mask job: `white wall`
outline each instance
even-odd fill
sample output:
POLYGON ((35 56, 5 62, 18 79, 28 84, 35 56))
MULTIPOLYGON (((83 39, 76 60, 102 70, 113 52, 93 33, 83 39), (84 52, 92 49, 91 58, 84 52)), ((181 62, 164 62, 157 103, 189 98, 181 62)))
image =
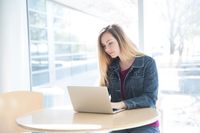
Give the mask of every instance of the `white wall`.
POLYGON ((0 92, 5 91, 15 90, 30 89, 30 74, 29 63, 28 42, 27 22, 26 1, 27 0, 0 0, 0 92))

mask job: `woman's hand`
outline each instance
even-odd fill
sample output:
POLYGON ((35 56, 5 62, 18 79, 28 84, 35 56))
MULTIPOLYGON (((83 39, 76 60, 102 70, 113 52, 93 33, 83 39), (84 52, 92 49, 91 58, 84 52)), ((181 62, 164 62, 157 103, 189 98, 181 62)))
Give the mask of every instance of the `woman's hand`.
POLYGON ((111 102, 111 104, 112 108, 117 109, 126 109, 127 108, 124 102, 122 101, 120 102, 111 102))

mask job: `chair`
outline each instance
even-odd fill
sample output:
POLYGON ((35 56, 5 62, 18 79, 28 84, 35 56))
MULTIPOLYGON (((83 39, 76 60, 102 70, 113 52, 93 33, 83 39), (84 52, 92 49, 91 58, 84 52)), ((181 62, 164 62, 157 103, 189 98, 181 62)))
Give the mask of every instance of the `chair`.
POLYGON ((15 119, 19 116, 29 112, 33 111, 37 109, 41 109, 43 106, 43 97, 42 93, 37 92, 23 91, 14 91, 12 92, 0 93, 0 133, 18 133, 28 131, 18 126, 15 119))

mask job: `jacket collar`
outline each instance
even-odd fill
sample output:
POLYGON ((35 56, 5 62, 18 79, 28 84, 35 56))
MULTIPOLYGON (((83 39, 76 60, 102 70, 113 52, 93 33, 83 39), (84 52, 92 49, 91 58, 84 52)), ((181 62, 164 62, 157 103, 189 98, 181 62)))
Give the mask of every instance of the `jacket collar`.
POLYGON ((146 56, 139 56, 141 57, 136 57, 134 62, 132 66, 134 68, 140 68, 144 67, 144 57, 146 56))
MULTIPOLYGON (((136 57, 131 67, 131 69, 136 68, 140 68, 144 67, 144 57, 146 56, 139 56, 141 57, 136 57)), ((119 71, 120 67, 119 64, 119 60, 120 62, 119 58, 115 58, 114 60, 113 58, 112 64, 111 62, 110 68, 115 71, 119 71)))

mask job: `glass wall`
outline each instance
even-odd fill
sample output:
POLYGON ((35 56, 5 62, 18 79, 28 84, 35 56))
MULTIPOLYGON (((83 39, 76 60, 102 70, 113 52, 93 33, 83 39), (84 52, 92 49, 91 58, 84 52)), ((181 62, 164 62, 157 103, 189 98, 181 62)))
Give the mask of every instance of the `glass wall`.
POLYGON ((137 0, 131 1, 127 0, 123 2, 119 0, 115 1, 109 0, 102 1, 86 0, 82 5, 79 0, 69 1, 35 0, 28 0, 29 28, 30 53, 31 57, 32 77, 32 86, 33 90, 42 91, 46 95, 46 106, 56 106, 70 103, 66 90, 67 85, 98 85, 98 77, 99 73, 98 68, 97 45, 97 38, 99 33, 102 28, 109 24, 114 23, 120 24, 134 41, 138 42, 137 13, 137 0), (132 15, 128 15, 129 11, 134 13, 132 15), (108 6, 101 6, 106 5, 108 6))
MULTIPOLYGON (((99 19, 94 17, 66 7, 65 5, 44 0, 29 0, 28 5, 29 20, 30 50, 31 55, 32 77, 32 87, 56 85, 59 80, 65 79, 65 82, 71 83, 70 78, 74 76, 93 71, 93 70, 97 71, 97 58, 96 45, 97 35, 103 23, 101 23, 99 19)), ((95 75, 98 76, 98 74, 95 75)))
POLYGON ((32 0, 28 1, 28 8, 29 32, 30 52, 31 56, 32 76, 32 86, 34 86, 44 84, 49 82, 49 65, 48 52, 49 54, 48 47, 48 39, 47 32, 48 34, 47 25, 47 20, 46 5, 46 1, 44 0, 39 0, 33 1, 35 0, 32 0))
POLYGON ((144 0, 144 25, 145 51, 151 55, 155 58, 158 66, 159 72, 159 86, 160 94, 159 99, 160 103, 160 107, 162 111, 163 119, 161 123, 162 128, 164 133, 183 132, 189 132, 198 133, 200 130, 200 102, 199 104, 200 96, 200 68, 199 70, 200 62, 200 49, 199 45, 200 35, 200 7, 200 1, 196 0, 161 0, 150 0, 152 1, 144 0))

